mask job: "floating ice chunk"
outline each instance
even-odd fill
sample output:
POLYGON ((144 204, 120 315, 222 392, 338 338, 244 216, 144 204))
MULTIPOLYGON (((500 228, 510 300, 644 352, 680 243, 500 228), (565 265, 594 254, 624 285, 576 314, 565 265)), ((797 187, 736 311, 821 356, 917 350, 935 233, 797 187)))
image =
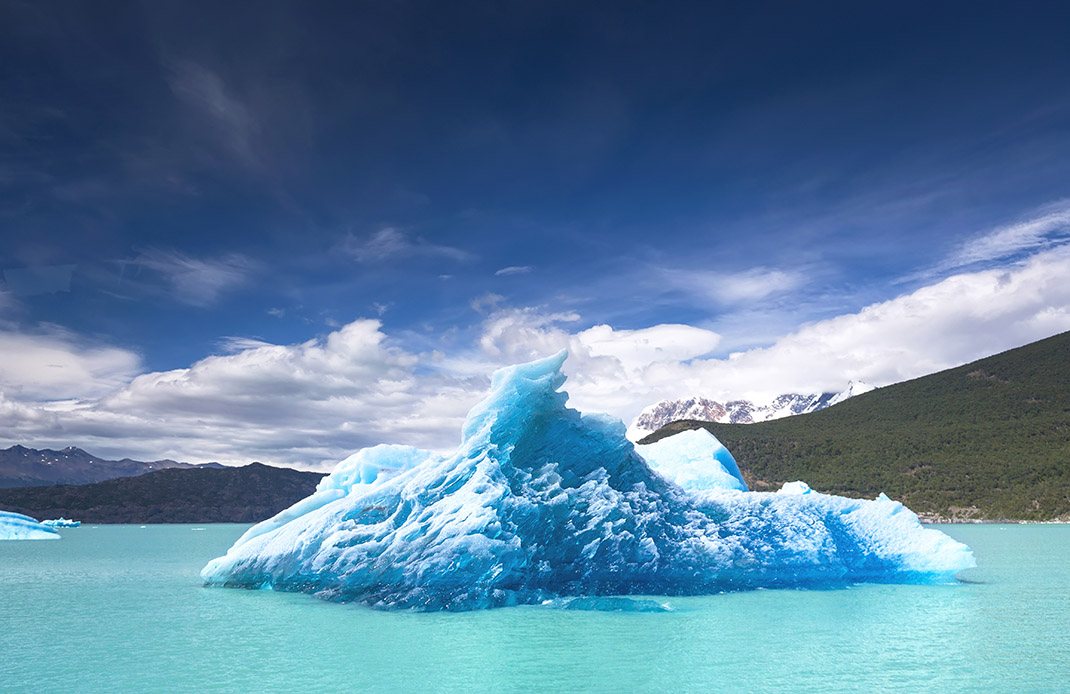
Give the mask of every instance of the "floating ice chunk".
POLYGON ((41 521, 41 524, 53 528, 71 528, 78 527, 82 524, 80 521, 63 518, 62 517, 57 519, 50 519, 41 521))
POLYGON ((210 562, 201 572, 206 584, 303 592, 385 608, 460 610, 578 598, 577 606, 616 606, 613 596, 706 594, 741 588, 842 585, 856 581, 933 582, 952 580, 956 572, 974 564, 970 549, 938 531, 922 527, 913 513, 891 500, 856 500, 822 494, 757 493, 738 490, 727 478, 742 482, 731 456, 720 456, 712 438, 696 434, 648 451, 650 465, 624 436, 624 424, 601 415, 583 415, 565 406, 563 354, 495 372, 488 396, 468 413, 459 448, 447 457, 399 446, 377 446, 352 455, 306 499, 247 532, 225 555, 210 562))
MULTIPOLYGON (((778 494, 789 495, 802 495, 809 494, 813 491, 805 482, 799 481, 785 483, 777 492, 778 494)), ((884 496, 882 492, 881 496, 884 496)))
POLYGON ((734 489, 747 492, 747 486, 735 460, 726 447, 711 433, 704 429, 694 429, 675 434, 650 444, 636 445, 635 449, 653 470, 686 490, 699 491, 714 489, 734 489))
POLYGON ((25 515, 6 511, 0 511, 0 540, 28 540, 59 539, 59 534, 52 528, 40 523, 35 519, 25 515))

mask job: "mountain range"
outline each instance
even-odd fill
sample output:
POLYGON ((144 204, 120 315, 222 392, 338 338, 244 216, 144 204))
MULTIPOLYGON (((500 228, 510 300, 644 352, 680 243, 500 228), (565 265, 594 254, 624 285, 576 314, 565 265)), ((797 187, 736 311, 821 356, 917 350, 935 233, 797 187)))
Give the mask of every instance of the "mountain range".
POLYGON ((268 518, 313 493, 323 474, 253 463, 242 467, 206 466, 171 467, 134 476, 121 477, 91 484, 27 487, 0 489, 0 508, 42 519, 65 517, 88 523, 252 523, 268 518))
POLYGON ((779 395, 767 402, 757 403, 751 400, 739 399, 722 402, 702 397, 661 401, 644 409, 628 429, 632 438, 641 438, 675 421, 692 420, 739 424, 762 422, 821 410, 844 401, 851 397, 874 390, 874 386, 858 381, 851 381, 844 391, 813 394, 788 393, 779 395))
POLYGON ((119 460, 104 459, 72 446, 60 450, 46 449, 36 449, 16 445, 6 449, 0 449, 0 488, 23 487, 64 484, 88 484, 123 477, 136 476, 163 469, 174 468, 224 467, 218 463, 210 463, 199 465, 166 459, 146 462, 126 458, 119 460))

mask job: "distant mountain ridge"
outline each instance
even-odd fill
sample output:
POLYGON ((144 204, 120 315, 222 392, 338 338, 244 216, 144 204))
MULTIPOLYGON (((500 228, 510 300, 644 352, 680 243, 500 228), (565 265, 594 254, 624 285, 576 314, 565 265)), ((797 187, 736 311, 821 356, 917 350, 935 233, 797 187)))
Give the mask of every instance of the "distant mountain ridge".
POLYGON ((760 404, 744 399, 721 402, 702 397, 662 401, 646 408, 633 422, 629 430, 634 439, 658 430, 673 421, 696 420, 722 423, 749 424, 818 411, 844 401, 851 397, 874 390, 874 386, 858 381, 851 381, 846 389, 838 393, 830 392, 815 394, 788 393, 779 395, 769 402, 760 404))
POLYGON ((117 478, 141 475, 161 469, 174 468, 223 467, 218 462, 199 465, 166 459, 147 462, 130 459, 110 460, 97 457, 80 448, 70 446, 61 450, 29 448, 21 445, 16 445, 0 450, 0 488, 25 487, 62 484, 88 484, 117 478))
POLYGON ((38 518, 69 518, 88 523, 213 523, 220 522, 251 523, 266 519, 312 494, 323 474, 253 463, 242 467, 198 466, 175 467, 83 485, 67 485, 0 489, 0 508, 38 518))

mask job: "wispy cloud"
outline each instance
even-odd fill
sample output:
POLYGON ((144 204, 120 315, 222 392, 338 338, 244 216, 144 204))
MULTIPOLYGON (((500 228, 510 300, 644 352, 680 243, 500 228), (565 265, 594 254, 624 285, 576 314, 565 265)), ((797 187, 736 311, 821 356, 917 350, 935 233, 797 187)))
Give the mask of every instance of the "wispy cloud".
POLYGON ((722 275, 714 279, 711 288, 714 296, 727 303, 759 300, 770 296, 795 290, 805 284, 805 277, 798 272, 764 268, 755 268, 747 271, 722 275))
POLYGON ((470 301, 471 308, 478 313, 485 314, 497 308, 505 299, 502 295, 489 292, 476 297, 470 301))
POLYGON ((257 264, 242 254, 229 254, 214 258, 196 258, 177 251, 154 249, 142 253, 131 264, 136 268, 131 275, 124 268, 124 280, 138 281, 137 277, 141 269, 147 269, 162 278, 168 287, 170 295, 181 302, 196 306, 207 306, 216 302, 223 293, 243 285, 257 269, 257 264))
POLYGON ((203 65, 190 61, 172 61, 170 65, 169 85, 175 97, 194 113, 215 128, 223 144, 236 158, 249 165, 255 165, 258 161, 254 140, 260 130, 258 122, 250 108, 224 81, 218 73, 203 65))
POLYGON ((719 305, 732 305, 761 300, 798 289, 806 283, 806 275, 800 271, 761 267, 756 267, 738 272, 668 268, 661 268, 657 273, 660 281, 671 289, 711 301, 719 305))
POLYGON ((380 262, 391 259, 414 257, 439 257, 457 261, 467 261, 475 258, 474 254, 459 248, 430 242, 420 237, 415 237, 400 229, 393 227, 385 227, 368 236, 358 237, 350 232, 339 245, 340 250, 362 263, 380 262))
POLYGON ((930 266, 903 276, 896 280, 897 285, 931 280, 951 273, 1002 266, 1011 266, 1034 254, 1070 243, 1070 201, 1060 201, 1042 207, 1020 221, 1003 225, 974 236, 961 244, 945 258, 930 266))
POLYGON ((966 242, 939 267, 944 270, 955 269, 1009 259, 1019 255, 1070 242, 1070 203, 1063 202, 1043 208, 1039 215, 1026 220, 999 227, 966 242))
POLYGON ((273 344, 257 338, 240 336, 224 336, 217 343, 222 351, 229 354, 271 346, 273 344))
POLYGON ((535 267, 526 265, 524 266, 509 266, 501 268, 495 272, 495 276, 507 276, 525 274, 531 273, 535 267))

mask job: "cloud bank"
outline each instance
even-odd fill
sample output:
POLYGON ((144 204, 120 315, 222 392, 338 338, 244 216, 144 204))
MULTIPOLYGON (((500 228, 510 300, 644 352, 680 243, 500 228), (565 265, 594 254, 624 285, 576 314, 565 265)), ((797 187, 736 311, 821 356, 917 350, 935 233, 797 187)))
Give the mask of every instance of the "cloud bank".
POLYGON ((226 354, 209 356, 181 370, 141 373, 138 355, 120 348, 88 345, 77 336, 56 330, 31 334, 0 332, 0 350, 11 356, 0 371, 0 414, 4 416, 6 442, 36 445, 81 445, 104 454, 242 463, 253 460, 308 467, 328 466, 359 447, 389 441, 434 448, 452 448, 465 411, 479 399, 493 367, 569 349, 568 388, 574 406, 631 420, 643 406, 663 398, 697 395, 724 398, 839 389, 851 378, 884 385, 943 369, 1070 329, 1070 248, 1057 246, 1006 268, 960 273, 859 311, 804 325, 767 346, 724 355, 716 352, 722 337, 713 330, 687 325, 662 324, 636 329, 584 325, 580 314, 489 305, 473 343, 448 353, 414 350, 386 332, 378 319, 358 319, 325 336, 288 346, 229 339, 226 354))

